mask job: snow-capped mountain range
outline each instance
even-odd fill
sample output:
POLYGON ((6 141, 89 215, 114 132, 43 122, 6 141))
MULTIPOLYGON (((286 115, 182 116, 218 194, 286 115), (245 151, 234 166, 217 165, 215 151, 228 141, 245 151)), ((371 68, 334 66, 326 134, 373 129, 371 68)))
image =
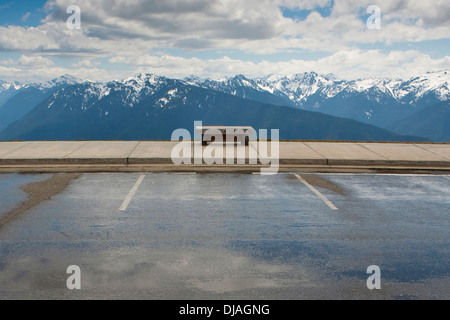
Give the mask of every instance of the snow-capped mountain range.
POLYGON ((332 75, 322 75, 312 72, 290 76, 280 76, 274 75, 257 79, 248 79, 241 75, 231 78, 216 80, 189 77, 183 80, 190 84, 239 96, 245 98, 281 105, 288 105, 306 110, 317 111, 336 116, 349 118, 387 128, 397 121, 429 106, 438 102, 450 100, 450 69, 437 72, 432 72, 405 80, 397 79, 362 79, 349 81, 338 79, 332 75))
MULTIPOLYGON (((428 96, 433 96, 440 101, 450 100, 450 69, 436 72, 431 72, 405 80, 384 78, 385 79, 373 78, 353 80, 348 81, 339 79, 332 75, 320 75, 314 72, 309 72, 288 76, 271 75, 266 77, 250 79, 242 75, 238 75, 234 77, 227 77, 216 80, 192 76, 180 80, 187 84, 224 92, 235 95, 239 95, 239 90, 243 88, 255 90, 259 92, 266 92, 281 97, 286 97, 293 103, 299 107, 304 107, 311 96, 319 95, 325 99, 333 98, 344 92, 349 94, 371 91, 377 91, 385 94, 404 104, 414 104, 422 98, 428 96)), ((52 88, 58 85, 67 85, 83 83, 81 80, 69 75, 64 76, 42 83, 21 84, 21 83, 0 81, 0 95, 8 91, 18 91, 24 88, 33 87, 42 90, 52 88)), ((130 78, 103 83, 85 81, 97 88, 106 88, 110 83, 121 84, 125 87, 131 88, 133 92, 138 93, 146 83, 153 85, 168 78, 151 74, 140 74, 130 78)))
POLYGON ((49 81, 38 83, 33 83, 25 84, 17 82, 10 82, 0 81, 0 106, 17 93, 23 90, 34 89, 43 92, 50 91, 60 86, 64 86, 76 84, 82 82, 81 80, 72 76, 68 75, 64 75, 60 77, 53 79, 49 81))
MULTIPOLYGON (((310 98, 314 96, 320 96, 322 100, 330 99, 344 93, 349 94, 368 92, 377 92, 391 98, 403 104, 413 104, 425 97, 433 97, 440 101, 450 100, 450 69, 437 72, 432 72, 405 80, 397 79, 380 79, 374 78, 353 80, 349 81, 337 79, 334 75, 320 75, 314 72, 307 73, 288 76, 280 76, 274 75, 257 79, 248 79, 241 75, 231 78, 226 78, 218 80, 205 79, 190 77, 183 79, 188 83, 206 88, 224 91, 233 94, 237 94, 239 89, 243 87, 262 92, 267 92, 282 97, 287 97, 292 102, 299 107, 306 107, 310 98)), ((374 100, 378 100, 375 95, 374 100)), ((316 109, 321 107, 316 105, 316 109)))
MULTIPOLYGON (((285 106, 297 109, 318 112, 342 118, 348 118, 394 131, 396 123, 408 118, 417 119, 412 115, 426 109, 426 113, 433 113, 433 105, 444 102, 443 109, 445 120, 447 107, 446 102, 450 101, 450 69, 437 72, 432 72, 405 80, 399 79, 360 79, 351 81, 339 79, 332 75, 322 75, 312 72, 290 76, 271 75, 263 78, 249 79, 242 75, 215 80, 211 79, 203 79, 193 76, 182 79, 172 79, 152 74, 141 74, 122 80, 117 80, 104 83, 80 80, 67 75, 44 83, 25 84, 0 82, 0 131, 27 114, 38 104, 45 103, 46 109, 51 110, 58 107, 67 108, 71 111, 87 111, 95 106, 100 117, 110 117, 118 108, 131 109, 147 104, 146 118, 150 116, 157 109, 179 109, 186 105, 195 105, 200 111, 207 105, 211 107, 218 93, 243 99, 276 106, 285 106), (200 95, 198 89, 204 90, 200 95)), ((403 121, 402 128, 408 127, 403 121)), ((432 119, 440 119, 435 114, 432 119)), ((402 134, 410 134, 407 132, 398 132, 402 134)))

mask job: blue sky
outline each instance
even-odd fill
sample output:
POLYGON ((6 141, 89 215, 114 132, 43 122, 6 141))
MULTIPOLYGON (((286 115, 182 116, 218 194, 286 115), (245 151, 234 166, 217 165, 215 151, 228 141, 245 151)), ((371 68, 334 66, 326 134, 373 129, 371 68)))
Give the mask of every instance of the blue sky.
POLYGON ((334 1, 330 1, 324 5, 318 5, 314 7, 311 7, 307 9, 295 8, 291 8, 283 6, 280 6, 280 9, 284 17, 292 19, 298 21, 302 21, 306 20, 309 15, 313 12, 317 12, 323 17, 328 17, 331 15, 333 7, 334 7, 334 1))
POLYGON ((42 19, 44 19, 46 15, 43 8, 47 0, 24 0, 14 1, 2 0, 0 6, 0 25, 4 27, 10 25, 28 26, 32 26, 37 27, 42 19))
POLYGON ((361 0, 189 0, 136 0, 132 2, 124 0, 40 0, 28 1, 1 0, 0 5, 0 80, 25 82, 42 81, 68 74, 84 79, 103 81, 123 78, 144 72, 179 78, 191 75, 216 78, 241 74, 252 78, 273 74, 285 75, 313 71, 324 74, 333 73, 340 78, 391 77, 410 77, 422 73, 450 68, 450 1, 388 0, 369 1, 361 0), (65 22, 72 15, 66 13, 69 5, 77 5, 81 11, 80 29, 70 30, 65 22), (381 29, 370 30, 366 23, 372 13, 367 12, 368 6, 376 4, 380 10, 381 29))

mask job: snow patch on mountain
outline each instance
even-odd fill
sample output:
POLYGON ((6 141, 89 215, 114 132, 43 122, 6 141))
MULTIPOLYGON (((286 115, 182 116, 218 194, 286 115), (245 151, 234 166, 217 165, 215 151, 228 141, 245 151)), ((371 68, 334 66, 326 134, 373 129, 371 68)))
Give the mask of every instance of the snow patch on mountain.
POLYGON ((428 94, 434 94, 440 101, 445 101, 450 99, 450 69, 437 72, 430 72, 426 74, 415 77, 405 81, 399 80, 391 81, 388 85, 396 99, 402 99, 411 96, 408 102, 414 102, 428 94))
POLYGON ((64 86, 76 84, 83 82, 81 80, 75 77, 68 75, 63 75, 63 76, 51 80, 46 82, 38 83, 33 83, 28 86, 37 88, 42 91, 53 88, 57 86, 64 86))
POLYGON ((19 90, 25 86, 26 85, 21 84, 17 82, 8 82, 0 81, 0 93, 4 91, 10 90, 14 90, 15 91, 19 90))

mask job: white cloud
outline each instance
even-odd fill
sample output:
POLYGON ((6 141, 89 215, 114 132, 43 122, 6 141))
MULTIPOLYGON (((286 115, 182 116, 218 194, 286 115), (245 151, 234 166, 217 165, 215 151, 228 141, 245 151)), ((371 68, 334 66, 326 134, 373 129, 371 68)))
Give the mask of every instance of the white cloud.
POLYGON ((331 0, 193 0, 189 1, 175 0, 77 0, 77 4, 81 9, 81 30, 69 30, 66 25, 67 14, 65 9, 74 2, 70 0, 49 0, 45 6, 49 13, 40 26, 27 28, 19 26, 0 27, 0 51, 22 53, 22 58, 4 65, 0 72, 0 78, 8 78, 14 68, 18 77, 29 77, 58 76, 62 73, 69 73, 82 78, 103 80, 107 77, 119 78, 122 74, 142 71, 177 77, 193 74, 205 76, 219 76, 243 73, 251 77, 271 73, 289 74, 307 71, 326 73, 332 72, 342 77, 361 77, 379 75, 393 75, 404 76, 415 71, 448 68, 448 56, 435 59, 418 51, 394 51, 387 53, 381 50, 364 51, 358 48, 363 44, 375 44, 381 48, 386 48, 383 44, 405 43, 450 38, 450 1, 436 0, 427 1, 411 0, 357 0, 335 1, 330 16, 324 17, 314 10, 302 21, 283 17, 280 7, 310 10, 331 5, 331 0), (154 53, 160 49, 180 49, 192 52, 211 49, 217 53, 223 50, 261 55, 292 51, 328 52, 328 56, 320 59, 298 59, 276 62, 254 62, 227 58, 213 59, 185 58, 154 53), (364 19, 367 15, 365 10, 370 3, 380 6, 382 13, 382 30, 368 30, 364 19), (65 58, 74 69, 63 68, 53 62, 53 56, 65 58), (127 64, 131 69, 124 71, 114 71, 114 63, 127 64), (110 64, 106 67, 96 62, 96 58, 109 59, 110 64))
POLYGON ((27 56, 23 55, 17 60, 17 65, 21 67, 35 67, 39 68, 46 67, 54 65, 54 62, 50 59, 38 56, 27 56))
POLYGON ((79 79, 105 82, 114 79, 122 79, 129 76, 129 72, 110 71, 98 68, 85 68, 87 67, 73 69, 55 66, 30 68, 28 67, 23 67, 16 65, 2 65, 0 61, 0 79, 7 81, 17 81, 22 83, 43 82, 59 77, 66 74, 69 74, 79 79))
POLYGON ((72 64, 72 66, 76 68, 80 68, 87 67, 87 68, 99 66, 100 64, 101 63, 97 61, 93 61, 92 59, 84 59, 72 64))
POLYGON ((449 19, 450 13, 450 2, 445 0, 431 0, 427 1, 409 0, 396 0, 396 1, 380 0, 380 7, 387 20, 393 19, 397 19, 405 23, 409 21, 415 20, 419 21, 419 24, 431 27, 444 26, 449 27, 450 23, 449 19))
POLYGON ((233 76, 237 74, 243 74, 249 77, 259 77, 271 74, 291 75, 304 72, 314 71, 324 74, 333 73, 339 77, 349 79, 371 77, 390 77, 394 75, 406 78, 422 73, 450 68, 450 56, 440 59, 433 59, 426 55, 414 50, 406 51, 393 51, 388 54, 381 53, 377 50, 362 51, 357 49, 354 50, 340 51, 322 59, 314 60, 295 60, 276 62, 265 61, 258 63, 227 58, 204 60, 196 58, 187 59, 169 56, 118 56, 111 58, 110 63, 125 63, 135 67, 140 72, 149 72, 179 78, 191 75, 199 75, 205 77, 219 78, 223 76, 233 76))
POLYGON ((31 12, 29 12, 25 13, 22 17, 21 20, 25 22, 26 21, 27 21, 31 14, 31 12))
POLYGON ((377 50, 362 51, 358 49, 341 51, 321 59, 315 60, 307 60, 295 59, 287 61, 275 62, 262 61, 258 63, 225 57, 218 59, 203 60, 198 58, 185 58, 166 55, 158 56, 135 54, 111 57, 109 63, 128 64, 128 68, 117 71, 105 70, 98 66, 97 62, 86 59, 75 64, 74 68, 64 68, 49 64, 45 65, 39 57, 30 57, 24 56, 16 60, 0 61, 0 80, 16 80, 24 82, 48 80, 66 74, 70 74, 81 79, 97 81, 106 81, 123 79, 139 73, 152 73, 174 78, 183 78, 190 75, 195 75, 203 77, 220 78, 224 76, 233 76, 237 74, 243 74, 249 78, 265 76, 272 74, 287 75, 313 71, 323 74, 333 73, 340 78, 349 79, 373 77, 386 78, 392 77, 407 78, 430 71, 450 69, 450 55, 440 59, 433 59, 427 55, 415 50, 403 51, 395 51, 385 54, 377 50))
POLYGON ((16 26, 11 26, 7 27, 0 27, 0 49, 11 51, 17 51, 19 52, 29 50, 35 50, 58 49, 58 46, 53 44, 51 40, 42 29, 38 28, 27 28, 16 26))
POLYGON ((130 43, 133 49, 145 52, 153 48, 178 48, 188 50, 241 50, 252 53, 264 54, 284 51, 291 48, 305 50, 335 52, 356 44, 410 42, 449 38, 450 26, 448 17, 450 13, 450 2, 437 0, 425 2, 414 0, 375 1, 382 10, 383 30, 368 30, 364 20, 365 10, 372 1, 364 0, 335 1, 331 16, 325 17, 314 11, 303 21, 296 21, 283 17, 280 6, 302 9, 324 7, 332 2, 323 0, 296 1, 290 0, 196 0, 190 1, 172 0, 168 1, 152 0, 100 0, 94 1, 78 0, 77 4, 81 9, 81 30, 68 30, 66 26, 67 13, 65 8, 73 2, 69 0, 50 0, 47 5, 50 12, 39 28, 26 28, 14 26, 0 28, 0 48, 19 51, 24 50, 46 52, 58 52, 112 54, 118 51, 130 50, 130 43))

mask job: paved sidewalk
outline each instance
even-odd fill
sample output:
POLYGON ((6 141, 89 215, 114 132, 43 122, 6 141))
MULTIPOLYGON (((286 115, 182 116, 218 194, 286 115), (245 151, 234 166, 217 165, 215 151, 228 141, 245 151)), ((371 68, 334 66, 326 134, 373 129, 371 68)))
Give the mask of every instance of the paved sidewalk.
MULTIPOLYGON (((39 142, 0 142, 0 171, 10 170, 14 168, 42 168, 54 166, 93 166, 99 170, 104 166, 116 166, 116 169, 135 166, 139 167, 146 166, 180 167, 173 164, 171 156, 172 150, 179 142, 137 141, 87 141, 53 142, 37 141, 39 142)), ((450 170, 450 144, 375 143, 316 142, 280 142, 280 153, 279 162, 281 167, 298 166, 341 167, 392 168, 417 168, 450 170)), ((238 165, 236 159, 232 167, 241 168, 250 167, 248 159, 251 155, 262 158, 253 146, 246 147, 235 144, 234 149, 236 155, 238 150, 246 153, 246 165, 238 165)), ((205 164, 196 166, 197 170, 209 166, 205 164)), ((225 148, 223 152, 225 158, 226 152, 225 148)))

